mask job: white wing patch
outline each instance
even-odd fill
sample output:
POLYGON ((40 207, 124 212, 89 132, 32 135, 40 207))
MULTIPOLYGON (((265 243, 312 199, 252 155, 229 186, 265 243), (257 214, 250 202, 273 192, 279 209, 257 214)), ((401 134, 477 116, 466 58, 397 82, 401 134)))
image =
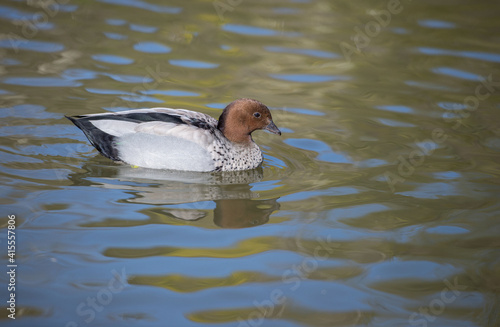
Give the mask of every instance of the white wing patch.
POLYGON ((138 124, 133 122, 114 120, 108 120, 102 119, 104 120, 91 120, 90 122, 97 128, 108 134, 119 137, 129 133, 133 133, 138 124))
POLYGON ((173 137, 184 139, 187 141, 193 142, 203 147, 208 147, 214 141, 214 137, 212 133, 207 130, 201 129, 197 127, 189 125, 180 125, 172 123, 162 122, 154 121, 156 122, 150 122, 138 124, 135 128, 135 132, 156 135, 158 136, 173 137))
POLYGON ((184 170, 189 171, 212 171, 215 167, 211 156, 207 149, 192 141, 173 136, 159 135, 144 133, 137 133, 133 134, 127 134, 117 139, 116 145, 121 159, 129 164, 147 168, 164 169, 184 170))

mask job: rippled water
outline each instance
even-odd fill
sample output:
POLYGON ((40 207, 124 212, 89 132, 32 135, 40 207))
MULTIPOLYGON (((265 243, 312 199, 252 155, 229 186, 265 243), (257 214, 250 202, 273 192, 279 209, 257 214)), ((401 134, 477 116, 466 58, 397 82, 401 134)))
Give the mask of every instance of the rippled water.
MULTIPOLYGON (((6 272, 8 215, 16 215, 16 321, 10 320, 4 307, 1 321, 4 326, 420 326, 500 326, 500 260, 499 222, 500 210, 500 36, 499 3, 450 0, 439 3, 428 1, 229 1, 81 0, 29 1, 13 0, 0 3, 0 62, 2 218, 1 254, 6 272), (254 137, 266 154, 262 169, 247 172, 216 174, 173 173, 117 165, 97 154, 78 129, 63 116, 157 106, 193 109, 217 117, 226 104, 238 97, 257 98, 272 108, 274 120, 283 132, 281 137, 256 131, 254 137)), ((0 273, 2 307, 8 299, 8 274, 0 273)))

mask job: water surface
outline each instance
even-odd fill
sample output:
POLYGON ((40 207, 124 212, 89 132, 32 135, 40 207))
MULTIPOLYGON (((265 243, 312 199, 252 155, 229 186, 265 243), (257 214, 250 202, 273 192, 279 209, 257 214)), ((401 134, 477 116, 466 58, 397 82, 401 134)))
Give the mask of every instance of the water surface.
MULTIPOLYGON (((2 314, 2 326, 333 326, 498 326, 500 322, 500 226, 500 78, 499 5, 495 2, 451 1, 437 3, 429 1, 163 1, 147 0, 55 1, 50 7, 41 2, 11 0, 0 4, 0 155, 2 188, 1 255, 5 270, 8 260, 6 245, 8 215, 16 215, 16 321, 2 314), (254 132, 254 139, 265 152, 263 167, 248 172, 208 174, 157 171, 116 164, 101 156, 64 116, 158 106, 196 110, 217 117, 228 103, 239 97, 257 98, 270 107, 283 136, 254 132)), ((0 274, 0 297, 7 302, 7 274, 0 274)))

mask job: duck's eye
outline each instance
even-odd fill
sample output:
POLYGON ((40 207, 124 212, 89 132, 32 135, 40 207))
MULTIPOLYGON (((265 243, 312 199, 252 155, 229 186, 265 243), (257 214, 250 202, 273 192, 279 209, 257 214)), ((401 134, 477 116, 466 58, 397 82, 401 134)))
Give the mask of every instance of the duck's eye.
POLYGON ((256 112, 252 115, 256 118, 260 118, 261 116, 262 115, 258 112, 256 112))

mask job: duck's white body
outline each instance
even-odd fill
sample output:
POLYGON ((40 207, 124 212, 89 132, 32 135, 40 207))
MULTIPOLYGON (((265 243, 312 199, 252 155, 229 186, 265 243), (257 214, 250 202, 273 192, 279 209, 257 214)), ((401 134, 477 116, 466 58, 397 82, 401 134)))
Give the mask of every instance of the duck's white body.
MULTIPOLYGON (((112 160, 124 162, 132 165, 149 168, 194 171, 230 171, 252 169, 257 167, 264 160, 259 146, 253 142, 248 132, 248 142, 232 142, 224 134, 224 129, 217 120, 212 117, 202 113, 181 109, 158 108, 123 111, 122 112, 85 115, 68 118, 85 133, 90 142, 104 155, 112 160)), ((281 133, 270 119, 268 129, 275 133, 281 133)))

